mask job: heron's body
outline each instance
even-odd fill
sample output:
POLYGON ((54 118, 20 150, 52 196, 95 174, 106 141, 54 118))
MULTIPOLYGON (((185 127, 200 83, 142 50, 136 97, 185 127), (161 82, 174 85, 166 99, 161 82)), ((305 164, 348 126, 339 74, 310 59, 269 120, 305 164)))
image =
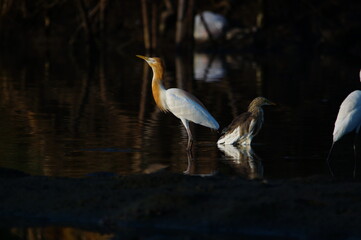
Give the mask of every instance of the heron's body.
POLYGON ((256 97, 250 104, 247 112, 241 114, 233 120, 231 124, 222 131, 223 135, 219 139, 217 143, 220 144, 233 144, 238 143, 242 145, 250 145, 254 136, 257 135, 261 128, 263 123, 264 117, 262 106, 265 105, 273 105, 275 104, 266 99, 262 97, 256 97))
POLYGON ((168 111, 172 113, 181 120, 187 131, 188 137, 188 144, 187 149, 190 150, 193 140, 191 132, 189 128, 189 122, 193 122, 213 129, 219 129, 219 124, 207 110, 201 102, 195 97, 189 93, 181 89, 175 88, 165 89, 162 83, 164 71, 162 60, 159 58, 153 58, 136 55, 145 60, 149 64, 153 71, 152 87, 152 91, 154 99, 158 107, 163 111, 168 111))

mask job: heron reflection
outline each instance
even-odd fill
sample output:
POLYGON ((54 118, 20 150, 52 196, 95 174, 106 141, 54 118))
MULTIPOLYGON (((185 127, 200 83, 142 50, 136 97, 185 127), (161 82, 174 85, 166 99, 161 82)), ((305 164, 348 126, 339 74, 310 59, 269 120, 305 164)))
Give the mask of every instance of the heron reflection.
POLYGON ((217 144, 219 150, 225 154, 223 160, 228 164, 232 166, 235 171, 243 177, 250 179, 255 179, 263 177, 263 166, 261 160, 254 152, 251 146, 249 145, 244 146, 240 145, 236 146, 228 144, 225 145, 221 144, 217 144))

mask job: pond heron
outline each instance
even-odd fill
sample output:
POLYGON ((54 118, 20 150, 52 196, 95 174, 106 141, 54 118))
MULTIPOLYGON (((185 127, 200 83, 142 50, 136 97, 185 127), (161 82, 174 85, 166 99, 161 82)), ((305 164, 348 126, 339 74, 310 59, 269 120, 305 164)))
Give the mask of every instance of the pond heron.
POLYGON ((166 112, 168 111, 172 113, 178 118, 180 119, 186 129, 188 136, 188 141, 187 150, 190 151, 192 147, 193 142, 193 138, 189 126, 189 122, 193 122, 216 130, 219 128, 219 124, 207 110, 203 104, 195 97, 189 93, 181 89, 175 88, 165 89, 162 83, 164 75, 164 67, 163 62, 160 58, 156 57, 148 57, 139 55, 135 55, 138 57, 145 60, 152 69, 153 73, 152 84, 152 90, 153 96, 157 106, 163 111, 166 112))
POLYGON ((233 120, 231 124, 226 127, 222 132, 223 135, 220 137, 217 143, 220 144, 233 144, 238 143, 244 146, 250 145, 254 136, 257 135, 261 128, 264 120, 262 106, 267 105, 275 105, 274 103, 263 97, 257 97, 249 104, 248 111, 239 115, 233 120))

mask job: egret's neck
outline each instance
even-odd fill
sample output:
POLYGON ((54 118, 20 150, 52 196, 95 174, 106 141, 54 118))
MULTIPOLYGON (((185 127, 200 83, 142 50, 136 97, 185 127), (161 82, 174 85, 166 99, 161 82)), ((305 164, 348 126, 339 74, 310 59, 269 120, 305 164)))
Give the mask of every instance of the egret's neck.
POLYGON ((153 71, 152 87, 152 91, 154 99, 157 105, 162 111, 166 111, 167 109, 166 103, 165 100, 165 92, 166 90, 162 83, 164 71, 163 66, 159 65, 155 66, 151 66, 153 71))

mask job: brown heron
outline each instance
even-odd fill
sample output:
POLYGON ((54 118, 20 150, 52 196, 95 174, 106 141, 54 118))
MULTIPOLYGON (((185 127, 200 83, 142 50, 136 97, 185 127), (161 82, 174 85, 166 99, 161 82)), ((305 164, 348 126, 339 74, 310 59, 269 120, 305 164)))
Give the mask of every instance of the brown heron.
POLYGON ((219 144, 233 144, 238 143, 242 145, 250 145, 252 140, 255 135, 257 135, 262 126, 264 119, 263 115, 264 115, 262 107, 264 105, 276 105, 270 101, 263 97, 257 97, 249 104, 248 111, 239 115, 233 120, 231 124, 222 131, 222 135, 217 142, 219 144))

